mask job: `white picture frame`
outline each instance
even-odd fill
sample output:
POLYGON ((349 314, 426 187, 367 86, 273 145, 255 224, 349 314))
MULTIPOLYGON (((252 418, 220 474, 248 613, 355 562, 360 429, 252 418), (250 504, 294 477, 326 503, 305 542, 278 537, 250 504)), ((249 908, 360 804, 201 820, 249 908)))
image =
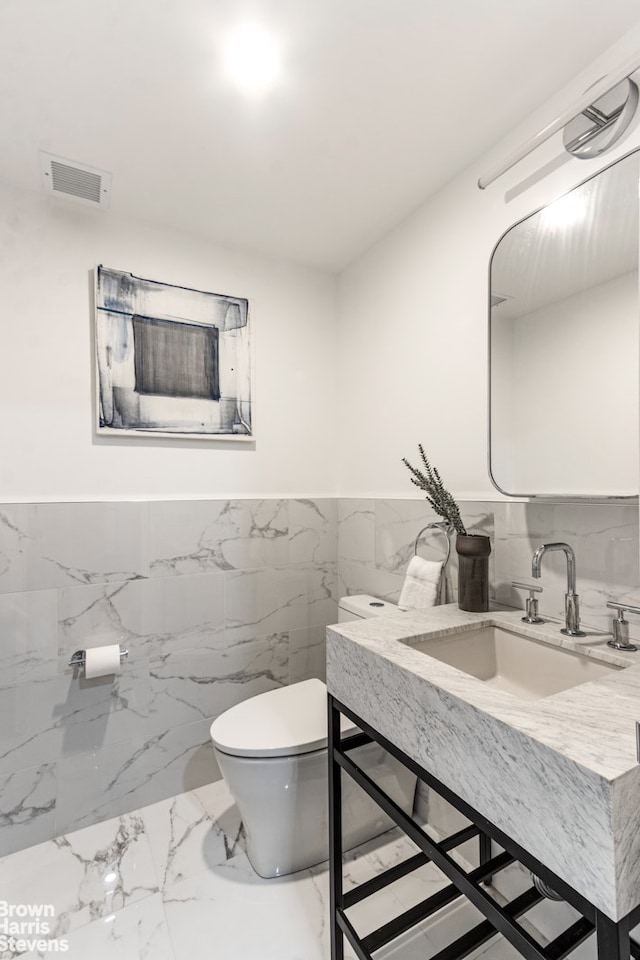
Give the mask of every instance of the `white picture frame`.
POLYGON ((254 441, 253 354, 252 333, 248 299, 208 292, 142 278, 131 273, 97 265, 95 277, 96 434, 102 436, 167 437, 235 441, 254 441))

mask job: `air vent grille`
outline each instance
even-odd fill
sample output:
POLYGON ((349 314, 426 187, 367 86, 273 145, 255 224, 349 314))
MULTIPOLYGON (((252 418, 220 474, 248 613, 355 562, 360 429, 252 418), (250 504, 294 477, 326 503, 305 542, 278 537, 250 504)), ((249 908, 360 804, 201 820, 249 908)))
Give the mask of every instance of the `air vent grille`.
POLYGON ((101 186, 101 177, 57 161, 53 161, 51 167, 54 191, 68 194, 98 203, 100 202, 101 186))
POLYGON ((508 300, 512 299, 512 297, 508 295, 503 295, 495 292, 491 292, 491 307, 496 307, 508 300))
POLYGON ((108 172, 97 169, 46 153, 41 152, 41 164, 43 184, 47 192, 88 205, 106 207, 109 203, 111 176, 108 172))

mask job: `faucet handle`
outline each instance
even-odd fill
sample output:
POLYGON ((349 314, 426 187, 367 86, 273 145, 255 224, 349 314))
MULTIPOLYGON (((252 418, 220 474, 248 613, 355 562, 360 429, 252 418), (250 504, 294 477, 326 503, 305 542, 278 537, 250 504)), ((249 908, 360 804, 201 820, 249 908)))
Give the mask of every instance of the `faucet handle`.
POLYGON ((523 622, 530 623, 542 623, 546 621, 538 615, 538 601, 534 595, 542 592, 543 588, 539 586, 533 585, 518 581, 512 581, 513 588, 529 591, 529 597, 525 600, 526 608, 526 615, 521 618, 523 622))
POLYGON ((519 581, 512 581, 512 585, 516 588, 525 590, 529 591, 531 595, 534 593, 541 593, 543 590, 543 588, 539 586, 519 581))
POLYGON ((640 607, 617 601, 608 601, 606 606, 617 611, 617 616, 612 619, 612 627, 613 639, 608 641, 608 645, 618 650, 629 651, 635 651, 638 649, 636 645, 629 642, 629 624, 623 615, 627 612, 640 615, 640 607))

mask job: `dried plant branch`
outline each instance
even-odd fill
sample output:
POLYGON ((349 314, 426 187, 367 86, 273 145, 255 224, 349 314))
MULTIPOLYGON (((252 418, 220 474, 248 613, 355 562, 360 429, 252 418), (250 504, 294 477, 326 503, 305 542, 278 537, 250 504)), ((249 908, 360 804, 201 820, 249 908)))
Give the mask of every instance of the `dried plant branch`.
POLYGON ((424 472, 411 465, 406 458, 401 458, 411 473, 411 482, 426 493, 426 499, 436 513, 450 523, 458 533, 466 534, 466 529, 462 521, 457 503, 444 485, 437 468, 432 467, 424 451, 421 443, 418 447, 424 468, 424 472))

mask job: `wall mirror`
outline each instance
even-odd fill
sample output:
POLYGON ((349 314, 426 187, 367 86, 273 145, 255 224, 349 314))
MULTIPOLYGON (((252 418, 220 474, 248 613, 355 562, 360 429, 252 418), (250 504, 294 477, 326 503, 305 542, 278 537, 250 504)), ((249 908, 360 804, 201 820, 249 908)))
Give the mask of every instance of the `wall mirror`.
POLYGON ((640 452, 639 425, 639 357, 638 262, 640 151, 635 151, 505 232, 495 248, 490 262, 490 403, 489 458, 491 479, 502 493, 515 496, 587 497, 637 496, 640 452))

